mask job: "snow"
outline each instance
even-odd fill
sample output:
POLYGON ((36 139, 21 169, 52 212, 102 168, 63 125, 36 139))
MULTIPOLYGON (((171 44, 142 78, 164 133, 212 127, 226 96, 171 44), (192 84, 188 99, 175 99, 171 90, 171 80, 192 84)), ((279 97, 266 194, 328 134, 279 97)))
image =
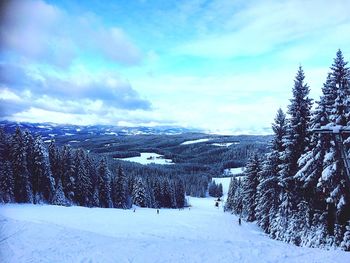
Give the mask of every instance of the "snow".
POLYGON ((173 164, 174 164, 171 159, 165 159, 163 156, 156 153, 148 152, 144 153, 141 153, 141 156, 125 158, 117 158, 124 161, 136 162, 142 164, 151 164, 151 163, 164 165, 173 164))
POLYGON ((186 145, 193 144, 197 143, 206 142, 210 140, 209 138, 205 138, 201 139, 193 140, 183 142, 183 143, 180 144, 182 145, 186 145))
POLYGON ((41 129, 47 129, 51 130, 53 129, 49 126, 45 125, 38 125, 37 127, 41 129))
POLYGON ((224 170, 224 174, 225 176, 230 175, 228 176, 233 175, 242 174, 243 172, 244 167, 239 167, 237 168, 229 168, 224 170))
POLYGON ((79 143, 81 141, 76 140, 73 140, 69 141, 69 143, 79 143))
POLYGON ((238 142, 232 142, 230 143, 212 143, 213 146, 226 147, 228 147, 234 144, 235 145, 240 143, 238 142))
POLYGON ((308 262, 322 262, 327 263, 334 262, 349 262, 350 254, 339 250, 333 251, 298 247, 268 238, 254 223, 244 223, 240 227, 237 222, 238 218, 215 207, 213 198, 188 198, 192 208, 183 210, 171 209, 161 209, 158 215, 155 209, 143 208, 137 208, 135 213, 131 210, 75 207, 64 207, 49 205, 13 204, 0 206, 1 233, 0 254, 3 263, 18 262, 64 262, 118 262, 122 263, 132 262, 137 263, 160 262, 205 263, 218 262, 223 263, 230 262, 308 262))
POLYGON ((75 134, 69 133, 66 132, 65 135, 68 136, 73 136, 75 134))
POLYGON ((119 135, 115 132, 105 132, 105 135, 117 135, 115 136, 119 135))

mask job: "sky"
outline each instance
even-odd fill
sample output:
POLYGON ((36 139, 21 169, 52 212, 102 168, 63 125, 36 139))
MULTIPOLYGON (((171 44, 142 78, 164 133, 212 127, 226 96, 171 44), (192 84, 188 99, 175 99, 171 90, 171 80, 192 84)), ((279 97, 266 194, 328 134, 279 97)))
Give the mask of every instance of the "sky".
POLYGON ((350 0, 344 0, 235 0, 218 0, 214 1, 194 0, 170 1, 156 0, 112 1, 90 0, 85 1, 3 0, 1 4, 0 33, 0 119, 17 121, 67 123, 80 125, 105 124, 124 126, 150 126, 167 125, 201 129, 208 132, 226 134, 271 134, 271 124, 279 107, 286 111, 291 96, 294 78, 299 66, 303 67, 311 91, 310 96, 317 100, 336 52, 340 47, 346 60, 350 60, 350 0))

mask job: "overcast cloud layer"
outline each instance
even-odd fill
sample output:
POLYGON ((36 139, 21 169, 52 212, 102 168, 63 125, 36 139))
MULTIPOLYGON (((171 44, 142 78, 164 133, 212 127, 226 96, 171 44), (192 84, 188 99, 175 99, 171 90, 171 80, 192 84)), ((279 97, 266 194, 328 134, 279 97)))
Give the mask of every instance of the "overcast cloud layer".
POLYGON ((200 128, 213 132, 228 133, 270 133, 270 125, 279 106, 286 110, 293 83, 293 79, 299 65, 303 65, 312 95, 317 100, 327 71, 338 48, 342 49, 346 59, 350 59, 350 1, 344 0, 328 1, 311 0, 269 1, 233 1, 227 0, 209 1, 199 0, 177 1, 71 1, 13 0, 2 2, 0 32, 0 118, 20 121, 73 123, 80 124, 149 125, 176 125, 200 128))

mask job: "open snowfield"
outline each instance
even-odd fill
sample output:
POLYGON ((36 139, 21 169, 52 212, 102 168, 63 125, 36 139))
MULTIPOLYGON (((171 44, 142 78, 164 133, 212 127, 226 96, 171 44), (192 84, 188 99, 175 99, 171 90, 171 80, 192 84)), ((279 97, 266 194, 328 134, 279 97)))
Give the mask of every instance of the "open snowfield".
POLYGON ((180 144, 182 145, 186 145, 198 143, 206 142, 210 140, 209 138, 205 138, 201 139, 193 140, 186 141, 180 144))
POLYGON ((243 168, 245 167, 237 167, 239 168, 234 168, 224 169, 224 175, 232 176, 233 175, 242 174, 243 172, 243 168))
POLYGON ((148 153, 141 153, 141 156, 125 158, 117 158, 124 161, 136 162, 142 164, 152 164, 150 163, 165 165, 174 164, 171 159, 167 159, 163 158, 163 155, 160 155, 156 153, 152 153, 146 152, 148 153))
POLYGON ((235 216, 214 207, 214 198, 190 198, 191 209, 178 210, 162 209, 158 215, 155 209, 140 208, 135 211, 128 210, 75 207, 64 207, 45 205, 23 205, 13 204, 0 206, 1 233, 0 244, 0 254, 1 262, 11 262, 15 263, 28 262, 60 262, 119 262, 149 263, 164 262, 186 262, 190 263, 217 262, 223 263, 228 262, 305 262, 309 263, 324 262, 350 262, 350 254, 342 251, 327 251, 318 249, 300 248, 270 239, 263 234, 255 224, 244 223, 240 227, 235 216))

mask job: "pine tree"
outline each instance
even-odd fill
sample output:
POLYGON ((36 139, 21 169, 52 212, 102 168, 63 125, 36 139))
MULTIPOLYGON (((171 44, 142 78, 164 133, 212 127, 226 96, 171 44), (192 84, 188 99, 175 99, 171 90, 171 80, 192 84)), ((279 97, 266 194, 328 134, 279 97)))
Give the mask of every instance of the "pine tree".
POLYGON ((208 191, 209 195, 209 196, 216 197, 217 193, 217 185, 214 179, 213 181, 209 183, 208 191))
MULTIPOLYGON (((303 69, 300 66, 294 82, 293 93, 293 97, 290 101, 291 103, 288 108, 289 118, 289 124, 287 129, 287 133, 284 139, 285 152, 282 156, 283 163, 282 167, 280 183, 283 189, 283 195, 287 190, 291 194, 296 194, 294 188, 295 186, 293 177, 298 172, 298 159, 305 153, 310 140, 309 126, 311 118, 311 112, 312 100, 308 97, 309 93, 309 89, 308 85, 303 83, 305 78, 303 69)), ((297 196, 292 198, 297 200, 297 196)))
POLYGON ((162 188, 161 184, 160 179, 157 178, 155 181, 154 188, 154 192, 153 190, 155 202, 155 208, 160 208, 162 205, 162 188))
POLYGON ((94 207, 100 207, 99 194, 98 186, 97 185, 94 189, 92 199, 92 203, 90 204, 94 207))
POLYGON ((32 186, 33 195, 34 197, 34 201, 36 201, 35 198, 36 193, 34 187, 34 183, 35 165, 35 161, 34 148, 35 140, 31 133, 27 130, 26 129, 23 133, 23 138, 25 147, 26 163, 27 168, 29 175, 29 179, 32 186))
POLYGON ((109 208, 112 207, 112 203, 110 193, 110 181, 111 175, 109 170, 107 166, 106 159, 102 158, 100 161, 99 165, 97 170, 99 179, 99 202, 101 207, 109 208))
POLYGON ((350 251, 350 220, 346 226, 346 231, 345 231, 343 240, 341 244, 341 248, 346 251, 350 251))
POLYGON ((3 202, 8 203, 13 202, 15 201, 14 194, 14 179, 11 164, 10 162, 6 160, 7 161, 1 162, 0 173, 0 203, 3 202))
POLYGON ((238 183, 237 184, 237 179, 235 177, 231 177, 228 191, 227 195, 227 199, 225 205, 225 210, 231 211, 233 210, 234 202, 235 193, 237 189, 238 183))
POLYGON ((260 160, 257 154, 253 154, 248 161, 244 172, 245 177, 243 189, 244 189, 243 208, 244 213, 247 219, 247 221, 255 221, 256 219, 256 211, 255 211, 257 204, 257 187, 259 183, 260 161, 260 160))
POLYGON ((127 206, 127 179, 120 165, 117 172, 117 175, 113 182, 113 191, 112 198, 114 207, 119 208, 124 208, 124 210, 127 206))
MULTIPOLYGON (((340 151, 334 137, 328 134, 315 134, 312 138, 311 149, 299 161, 300 169, 296 176, 304 190, 303 195, 305 199, 313 209, 324 211, 325 215, 327 229, 330 236, 337 235, 339 229, 338 224, 345 226, 346 221, 350 219, 349 190, 345 188, 344 179, 346 176, 340 151)), ((330 72, 322 90, 323 92, 315 112, 312 119, 312 128, 319 128, 323 126, 346 125, 349 111, 349 106, 346 98, 349 98, 349 78, 350 74, 343 57, 341 51, 338 51, 330 72)), ((340 238, 334 237, 332 243, 337 246, 340 238)))
POLYGON ((280 157, 284 150, 283 139, 286 134, 286 117, 282 110, 279 108, 275 119, 275 123, 271 126, 274 132, 274 136, 271 145, 271 152, 267 155, 266 159, 263 163, 262 170, 259 174, 259 184, 257 188, 258 200, 256 211, 257 218, 259 226, 268 234, 270 230, 271 223, 274 217, 278 210, 280 189, 278 183, 281 161, 280 157))
POLYGON ((241 178, 238 178, 237 187, 234 195, 233 202, 233 211, 241 216, 243 211, 243 206, 244 190, 243 188, 244 186, 242 182, 241 178))
POLYGON ((223 196, 223 188, 222 183, 219 183, 217 187, 217 190, 216 197, 220 197, 219 198, 223 196))
POLYGON ((350 76, 350 72, 348 67, 345 66, 349 63, 345 61, 341 50, 338 50, 336 54, 333 65, 331 67, 331 89, 335 91, 336 98, 335 99, 331 119, 335 124, 344 126, 348 124, 349 120, 350 106, 350 98, 349 100, 350 93, 349 80, 350 76))
POLYGON ((171 187, 169 182, 166 178, 163 182, 162 194, 161 205, 162 207, 171 208, 172 206, 172 197, 171 192, 172 194, 170 187, 171 187))
POLYGON ((176 200, 176 202, 177 208, 181 208, 184 207, 185 203, 185 189, 183 181, 179 179, 180 180, 177 180, 175 188, 176 200))
POLYGON ((91 181, 88 173, 86 169, 84 160, 85 158, 83 150, 80 149, 76 151, 75 164, 76 173, 75 178, 76 178, 75 185, 75 199, 78 204, 82 206, 88 206, 91 202, 92 197, 91 188, 91 181))
POLYGON ((98 176, 96 162, 93 157, 88 154, 85 157, 84 161, 84 165, 87 172, 88 177, 90 180, 90 185, 89 194, 91 193, 89 206, 98 206, 94 200, 95 189, 98 185, 99 179, 98 181, 98 176))
POLYGON ((27 163, 26 148, 24 142, 23 134, 19 127, 15 130, 15 134, 12 136, 11 149, 11 153, 12 167, 15 185, 14 183, 14 193, 16 202, 33 203, 33 195, 30 181, 29 174, 27 167, 27 163))
POLYGON ((73 203, 75 202, 75 180, 76 182, 75 173, 75 169, 73 155, 71 148, 67 146, 64 146, 62 150, 61 157, 61 162, 62 162, 61 166, 62 182, 63 188, 66 198, 68 202, 73 203))
POLYGON ((52 140, 49 145, 48 151, 49 153, 49 161, 52 174, 56 182, 60 181, 58 180, 62 181, 62 173, 61 175, 62 170, 60 168, 61 162, 61 158, 59 150, 56 146, 53 140, 52 140))
POLYGON ((53 196, 54 192, 55 183, 51 171, 50 167, 48 151, 42 140, 40 136, 35 139, 33 153, 33 158, 34 162, 32 166, 32 183, 33 193, 35 197, 35 202, 38 203, 44 201, 50 202, 53 196))
POLYGON ((0 183, 0 202, 6 202, 4 203, 14 202, 14 178, 12 168, 10 161, 10 151, 9 140, 3 129, 0 128, 0 183))
POLYGON ((54 205, 66 206, 67 204, 66 197, 65 197, 61 181, 59 178, 56 189, 55 190, 54 197, 53 195, 52 202, 50 202, 54 205))
POLYGON ((142 179, 139 177, 136 181, 134 186, 132 195, 133 203, 138 206, 142 207, 146 207, 146 202, 147 198, 146 195, 146 191, 145 186, 142 179))

